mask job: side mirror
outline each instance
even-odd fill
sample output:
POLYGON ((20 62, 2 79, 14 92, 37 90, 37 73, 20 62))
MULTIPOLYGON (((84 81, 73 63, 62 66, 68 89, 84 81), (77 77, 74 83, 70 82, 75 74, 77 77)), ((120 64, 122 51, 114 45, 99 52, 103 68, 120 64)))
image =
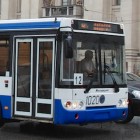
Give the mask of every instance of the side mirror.
POLYGON ((64 47, 65 57, 68 58, 73 58, 73 49, 72 42, 72 38, 69 34, 66 39, 64 41, 64 47))

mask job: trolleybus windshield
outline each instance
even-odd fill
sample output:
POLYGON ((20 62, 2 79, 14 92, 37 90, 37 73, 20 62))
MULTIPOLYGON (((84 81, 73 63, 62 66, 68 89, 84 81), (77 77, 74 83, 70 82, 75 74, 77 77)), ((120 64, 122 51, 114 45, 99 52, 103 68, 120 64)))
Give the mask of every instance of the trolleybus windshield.
POLYGON ((122 36, 116 36, 96 34, 92 34, 74 33, 73 38, 73 46, 72 44, 73 52, 73 57, 69 58, 66 57, 65 52, 65 46, 62 39, 61 55, 60 60, 60 77, 59 81, 60 85, 79 86, 85 86, 89 85, 89 84, 92 79, 92 84, 94 87, 103 86, 112 87, 114 84, 114 79, 117 84, 121 86, 126 84, 125 73, 125 65, 124 58, 125 56, 123 52, 124 46, 124 37, 122 36), (109 73, 107 68, 107 67, 109 68, 109 73), (87 57, 91 57, 92 58, 87 58, 87 57))

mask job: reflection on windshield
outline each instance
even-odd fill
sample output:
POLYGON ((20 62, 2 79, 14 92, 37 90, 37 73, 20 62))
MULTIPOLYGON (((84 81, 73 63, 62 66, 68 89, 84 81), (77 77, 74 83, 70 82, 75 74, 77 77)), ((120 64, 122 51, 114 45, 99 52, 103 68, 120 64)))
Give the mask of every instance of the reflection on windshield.
POLYGON ((105 69, 105 65, 109 66, 111 74, 112 74, 115 80, 118 85, 125 84, 126 82, 125 76, 124 73, 125 68, 123 48, 123 37, 117 37, 101 35, 92 35, 92 33, 89 37, 89 34, 75 34, 74 36, 73 49, 74 55, 73 53, 73 58, 65 58, 63 44, 62 46, 60 66, 60 85, 89 85, 89 83, 96 86, 105 85, 114 85, 113 81, 110 75, 110 74, 107 73, 105 69))
POLYGON ((124 46, 120 45, 117 45, 104 43, 104 44, 101 45, 102 50, 101 51, 101 56, 103 64, 102 63, 103 67, 102 65, 102 71, 104 71, 104 76, 102 78, 102 83, 106 85, 113 84, 113 81, 111 75, 113 76, 115 81, 116 81, 117 84, 123 84, 124 79, 123 76, 123 72, 124 66, 122 60, 123 62, 123 55, 121 55, 122 53, 122 47, 124 46), (106 70, 105 66, 106 66, 110 69, 110 73, 107 73, 106 70))

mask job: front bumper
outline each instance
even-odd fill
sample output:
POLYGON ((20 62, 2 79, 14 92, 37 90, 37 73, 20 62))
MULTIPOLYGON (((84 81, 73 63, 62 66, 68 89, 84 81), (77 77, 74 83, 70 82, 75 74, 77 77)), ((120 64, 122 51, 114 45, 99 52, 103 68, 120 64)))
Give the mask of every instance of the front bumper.
POLYGON ((55 104, 54 119, 54 124, 82 124, 89 123, 102 122, 113 121, 122 120, 126 118, 128 112, 128 108, 116 108, 115 106, 109 107, 91 108, 89 108, 85 110, 72 110, 72 111, 64 109, 62 105, 60 100, 55 100, 55 104))

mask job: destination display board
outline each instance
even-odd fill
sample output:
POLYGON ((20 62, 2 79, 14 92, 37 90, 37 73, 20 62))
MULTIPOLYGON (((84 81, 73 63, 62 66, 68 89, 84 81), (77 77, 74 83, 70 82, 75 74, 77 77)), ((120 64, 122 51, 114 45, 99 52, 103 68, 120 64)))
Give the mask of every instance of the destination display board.
POLYGON ((94 31, 103 32, 107 32, 114 33, 123 34, 123 30, 121 26, 122 25, 116 24, 103 22, 91 21, 90 21, 74 20, 72 25, 73 29, 80 30, 94 31))

